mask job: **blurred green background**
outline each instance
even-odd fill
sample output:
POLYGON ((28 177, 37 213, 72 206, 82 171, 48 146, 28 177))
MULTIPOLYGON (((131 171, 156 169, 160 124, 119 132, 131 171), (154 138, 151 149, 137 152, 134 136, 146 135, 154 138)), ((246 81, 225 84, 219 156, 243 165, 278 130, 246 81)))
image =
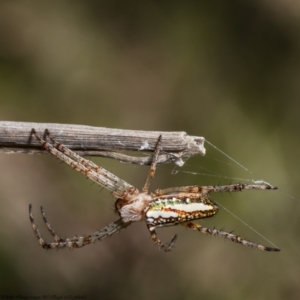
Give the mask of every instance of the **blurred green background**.
MULTIPOLYGON (((113 212, 114 198, 107 192, 48 155, 0 155, 0 295, 60 297, 83 296, 87 299, 176 299, 298 299, 300 291, 299 175, 300 43, 300 4, 297 0, 256 1, 137 1, 20 1, 0 1, 0 120, 81 124, 126 129, 184 131, 191 135, 202 136, 251 170, 246 172, 207 145, 207 156, 189 159, 183 168, 165 165, 159 167, 152 188, 199 184, 229 184, 232 178, 263 179, 279 187, 279 191, 250 191, 229 195, 212 195, 215 199, 282 249, 281 253, 267 253, 187 230, 180 226, 158 230, 160 237, 167 241, 175 232, 180 235, 173 252, 165 254, 155 247, 144 224, 135 224, 125 231, 102 242, 78 250, 45 251, 39 247, 28 220, 28 204, 32 202, 39 229, 50 240, 39 214, 39 206, 43 205, 53 227, 64 237, 94 232, 117 218, 113 212), (222 174, 215 178, 200 173, 222 174)), ((216 217, 201 221, 203 226, 222 228, 263 244, 271 244, 222 209, 216 217)), ((142 186, 149 167, 124 164, 112 160, 92 159, 138 187, 142 186)))

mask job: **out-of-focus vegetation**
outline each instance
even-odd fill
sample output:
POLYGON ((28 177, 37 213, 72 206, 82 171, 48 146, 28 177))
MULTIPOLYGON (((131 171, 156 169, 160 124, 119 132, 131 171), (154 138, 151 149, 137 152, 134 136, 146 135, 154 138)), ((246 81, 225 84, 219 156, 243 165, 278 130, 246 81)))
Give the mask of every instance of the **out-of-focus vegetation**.
MULTIPOLYGON (((54 228, 63 236, 90 233, 118 217, 113 214, 113 197, 95 185, 91 186, 81 175, 47 155, 0 155, 0 295, 47 296, 81 296, 111 299, 298 299, 300 291, 299 227, 300 201, 299 188, 300 34, 299 2, 295 0, 259 1, 162 1, 10 1, 0 2, 0 120, 83 124, 107 127, 152 130, 183 130, 192 135, 202 135, 252 171, 247 173, 232 163, 228 165, 215 160, 229 161, 207 146, 207 157, 192 158, 173 176, 172 165, 160 166, 152 188, 184 185, 229 183, 230 179, 204 176, 205 168, 228 177, 265 180, 280 187, 278 191, 252 191, 229 195, 213 195, 214 198, 281 248, 281 253, 265 253, 177 227, 159 230, 159 235, 165 240, 178 232, 179 238, 174 251, 167 254, 159 251, 153 244, 144 224, 135 224, 122 233, 100 243, 74 251, 44 251, 39 247, 30 227, 28 216, 28 204, 32 203, 40 230, 50 240, 37 209, 43 205, 54 228)), ((202 225, 232 230, 244 237, 269 245, 265 240, 221 209, 217 217, 201 221, 202 225)), ((94 160, 140 188, 148 171, 146 167, 123 164, 110 160, 94 160)))

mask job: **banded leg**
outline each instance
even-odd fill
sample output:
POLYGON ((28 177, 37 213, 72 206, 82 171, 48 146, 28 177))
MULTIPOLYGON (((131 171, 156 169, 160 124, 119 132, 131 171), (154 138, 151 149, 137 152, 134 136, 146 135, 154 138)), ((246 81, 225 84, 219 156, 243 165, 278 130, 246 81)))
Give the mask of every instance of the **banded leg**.
POLYGON ((278 248, 274 248, 261 245, 241 238, 240 236, 220 230, 213 229, 202 227, 201 225, 191 222, 187 222, 189 223, 181 223, 181 225, 193 230, 196 230, 202 233, 207 234, 221 236, 233 242, 234 242, 257 249, 265 251, 280 251, 280 249, 278 248))
MULTIPOLYGON (((56 234, 51 225, 48 221, 46 217, 45 211, 44 210, 42 206, 40 208, 42 214, 43 220, 48 230, 53 237, 56 242, 64 242, 64 239, 61 238, 56 234)), ((32 211, 32 207, 30 204, 30 220, 33 221, 33 223, 31 222, 33 225, 34 222, 32 211)), ((41 239, 41 235, 39 233, 39 235, 41 239)))
POLYGON ((157 162, 158 160, 159 154, 162 148, 162 136, 160 135, 156 144, 156 145, 150 168, 150 169, 147 176, 146 181, 143 188, 142 187, 142 192, 148 193, 149 187, 150 187, 150 183, 153 178, 155 174, 157 162))
POLYGON ((162 249, 166 252, 172 251, 171 250, 175 243, 177 239, 177 235, 175 234, 171 241, 167 244, 164 244, 158 237, 155 230, 155 227, 151 226, 147 226, 150 233, 152 239, 156 245, 158 245, 160 249, 162 249))
POLYGON ((185 193, 194 193, 207 194, 213 192, 236 192, 244 190, 274 190, 278 189, 278 188, 268 184, 245 184, 237 183, 239 184, 235 184, 220 186, 196 186, 198 185, 190 186, 174 187, 160 190, 160 189, 153 192, 153 195, 158 196, 169 194, 182 192, 185 193))
MULTIPOLYGON (((48 129, 45 130, 45 135, 47 135, 50 139, 56 149, 57 149, 66 155, 78 162, 84 166, 89 169, 91 169, 98 173, 103 168, 97 165, 91 161, 86 159, 85 159, 64 145, 54 139, 50 133, 48 129)), ((39 137, 38 136, 36 132, 35 131, 35 135, 39 140, 41 143, 41 138, 39 137)))
POLYGON ((54 146, 47 142, 32 128, 31 134, 33 134, 41 144, 47 151, 53 155, 66 163, 76 170, 82 173, 90 179, 95 182, 101 185, 111 191, 114 192, 117 197, 121 197, 125 190, 134 190, 133 186, 116 176, 110 172, 103 168, 98 166, 92 162, 81 157, 71 150, 62 144, 57 142, 51 136, 48 130, 45 130, 45 135, 48 135, 55 146, 54 146))
POLYGON ((43 238, 38 230, 34 221, 34 217, 32 211, 32 205, 29 205, 29 215, 31 224, 34 232, 41 246, 46 249, 55 249, 67 247, 72 248, 79 248, 103 239, 116 233, 124 229, 132 223, 125 223, 120 219, 116 221, 97 231, 90 235, 78 237, 66 238, 65 239, 58 236, 53 229, 47 219, 43 208, 41 208, 42 216, 43 214, 43 219, 50 233, 54 238, 55 242, 46 242, 43 238))

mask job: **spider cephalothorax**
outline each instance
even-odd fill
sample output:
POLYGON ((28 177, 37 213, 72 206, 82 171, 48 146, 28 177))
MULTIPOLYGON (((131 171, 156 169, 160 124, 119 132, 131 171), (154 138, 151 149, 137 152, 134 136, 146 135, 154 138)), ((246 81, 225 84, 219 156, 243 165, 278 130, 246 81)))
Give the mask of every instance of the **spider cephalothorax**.
POLYGON ((47 220, 42 206, 41 209, 43 219, 49 231, 54 238, 54 242, 46 242, 42 237, 35 224, 32 212, 32 205, 29 206, 30 221, 34 232, 42 247, 48 249, 68 247, 73 248, 78 248, 102 239, 122 230, 134 222, 141 221, 145 221, 153 241, 162 249, 166 251, 170 251, 176 239, 176 234, 168 244, 165 244, 159 240, 155 231, 157 227, 171 226, 179 224, 191 229, 199 231, 206 234, 222 236, 234 242, 247 246, 266 251, 281 251, 277 248, 268 247, 243 239, 239 236, 220 230, 205 228, 200 225, 193 222, 193 220, 210 217, 216 214, 218 210, 217 205, 210 200, 208 195, 212 192, 232 192, 253 189, 265 190, 266 189, 273 190, 277 188, 263 182, 260 184, 234 184, 222 186, 187 186, 170 188, 159 190, 149 193, 150 181, 154 176, 158 159, 162 146, 162 136, 158 138, 151 166, 143 188, 141 192, 130 184, 119 178, 105 169, 80 156, 62 144, 53 139, 47 129, 45 132, 45 137, 49 136, 50 142, 45 141, 33 128, 31 134, 39 140, 42 146, 49 152, 89 178, 112 192, 113 196, 117 198, 115 205, 115 209, 120 218, 116 221, 97 231, 90 235, 68 238, 61 238, 56 234, 47 220))

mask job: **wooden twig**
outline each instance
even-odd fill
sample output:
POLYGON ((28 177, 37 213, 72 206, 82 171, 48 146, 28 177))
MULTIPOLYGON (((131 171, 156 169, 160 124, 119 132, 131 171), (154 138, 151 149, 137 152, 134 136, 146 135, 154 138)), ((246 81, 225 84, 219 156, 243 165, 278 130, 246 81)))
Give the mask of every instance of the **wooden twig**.
POLYGON ((0 121, 0 153, 12 154, 13 153, 26 153, 30 154, 45 153, 45 151, 37 140, 32 137, 31 130, 33 127, 39 134, 43 135, 46 128, 59 141, 82 156, 100 156, 113 158, 125 162, 141 164, 151 164, 152 159, 151 155, 142 157, 129 155, 119 152, 126 151, 153 152, 159 135, 162 135, 163 142, 162 153, 159 158, 158 162, 161 163, 172 161, 181 167, 184 163, 183 158, 195 155, 205 155, 204 137, 190 136, 183 132, 166 132, 116 129, 78 125, 47 123, 36 123, 22 122, 0 121))

